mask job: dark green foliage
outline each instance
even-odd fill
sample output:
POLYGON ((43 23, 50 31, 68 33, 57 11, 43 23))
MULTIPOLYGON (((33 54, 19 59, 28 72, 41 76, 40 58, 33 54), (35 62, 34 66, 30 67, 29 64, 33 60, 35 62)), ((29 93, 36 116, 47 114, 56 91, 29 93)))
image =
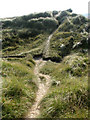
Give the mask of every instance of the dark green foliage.
POLYGON ((26 21, 34 18, 45 17, 43 18, 50 17, 51 17, 51 14, 47 12, 43 12, 45 13, 41 13, 31 14, 27 16, 22 16, 22 19, 26 21))
POLYGON ((68 9, 67 11, 72 13, 72 9, 68 9))
POLYGON ((78 15, 74 13, 73 12, 71 16, 74 17, 76 17, 78 15))
POLYGON ((82 24, 87 22, 87 19, 83 16, 78 16, 73 19, 73 23, 75 24, 84 25, 82 24))
POLYGON ((67 11, 61 11, 61 13, 59 13, 59 14, 56 18, 58 21, 60 25, 63 21, 62 19, 66 20, 64 19, 68 16, 69 16, 70 13, 67 11))
MULTIPOLYGON (((57 30, 54 34, 51 39, 50 46, 50 53, 52 53, 48 56, 53 57, 60 56, 61 58, 67 55, 72 51, 76 49, 76 50, 79 49, 77 50, 81 49, 83 52, 83 49, 87 49, 88 47, 88 42, 87 38, 88 34, 87 32, 85 33, 83 33, 83 29, 85 29, 86 25, 84 25, 84 24, 80 26, 78 22, 78 25, 73 24, 71 20, 72 19, 67 18, 69 19, 64 20, 66 21, 64 22, 59 26, 57 30), (78 33, 81 32, 82 32, 82 34, 78 33)), ((81 16, 80 18, 78 17, 80 19, 84 17, 81 16)))
POLYGON ((52 12, 53 16, 57 15, 59 12, 58 11, 54 11, 52 12))
POLYGON ((36 24, 35 25, 36 21, 32 21, 33 19, 37 19, 41 17, 44 19, 44 18, 51 17, 51 14, 46 12, 43 13, 31 14, 27 16, 18 17, 11 21, 4 21, 3 24, 3 28, 20 28, 18 29, 23 28, 35 28, 39 29, 40 28, 41 29, 43 29, 43 25, 41 28, 40 27, 42 24, 41 25, 39 20, 36 20, 39 22, 36 24), (32 22, 29 22, 30 21, 32 22), (37 28, 37 27, 38 27, 38 28, 37 28))
POLYGON ((38 19, 32 19, 28 22, 28 26, 27 27, 29 28, 36 29, 40 31, 41 30, 45 31, 50 32, 54 31, 57 27, 58 24, 56 20, 51 18, 42 18, 38 19))

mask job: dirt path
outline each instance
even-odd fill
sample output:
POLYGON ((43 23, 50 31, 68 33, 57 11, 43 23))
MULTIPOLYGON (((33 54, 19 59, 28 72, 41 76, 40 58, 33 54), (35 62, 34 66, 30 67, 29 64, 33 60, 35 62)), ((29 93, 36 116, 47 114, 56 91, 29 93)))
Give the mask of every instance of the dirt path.
POLYGON ((47 39, 45 47, 43 54, 44 52, 45 56, 48 56, 49 54, 50 42, 51 39, 53 35, 53 33, 48 37, 48 41, 47 39))
POLYGON ((40 113, 40 108, 39 104, 40 102, 47 92, 49 88, 51 80, 49 75, 45 75, 40 73, 39 71, 43 66, 46 62, 47 61, 44 61, 41 59, 37 60, 35 60, 36 64, 34 72, 37 78, 38 88, 37 95, 36 93, 36 98, 35 102, 32 107, 28 113, 27 118, 36 118, 40 113), (39 78, 44 78, 45 80, 46 81, 42 81, 44 80, 39 78))

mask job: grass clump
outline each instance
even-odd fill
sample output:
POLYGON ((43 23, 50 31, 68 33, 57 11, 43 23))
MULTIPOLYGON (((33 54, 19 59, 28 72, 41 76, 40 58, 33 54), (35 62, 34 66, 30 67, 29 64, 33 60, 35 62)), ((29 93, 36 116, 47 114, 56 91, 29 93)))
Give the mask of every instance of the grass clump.
POLYGON ((41 104, 41 113, 40 117, 45 118, 88 118, 88 92, 87 94, 88 88, 88 79, 87 72, 88 74, 87 61, 88 61, 87 57, 83 56, 80 56, 80 54, 72 54, 66 57, 65 57, 61 63, 53 64, 50 62, 46 63, 46 64, 41 70, 42 73, 51 75, 52 77, 52 82, 51 87, 49 91, 40 104, 41 104))
POLYGON ((51 59, 55 58, 55 59, 57 58, 59 62, 61 61, 63 57, 73 52, 77 52, 79 51, 83 52, 85 48, 86 51, 88 46, 87 44, 87 40, 86 39, 87 35, 84 36, 79 33, 75 32, 74 33, 72 32, 59 32, 59 28, 53 35, 50 41, 50 47, 49 54, 50 58, 53 58, 51 59))
POLYGON ((37 87, 34 81, 32 80, 36 77, 34 77, 33 69, 35 64, 33 60, 30 60, 30 58, 17 59, 9 59, 11 58, 7 59, 7 61, 3 61, 2 64, 2 71, 3 69, 2 73, 3 85, 3 90, 2 103, 3 101, 2 110, 3 110, 2 115, 2 119, 6 119, 6 118, 10 119, 19 118, 25 117, 24 116, 27 112, 30 107, 31 107, 33 102, 34 102, 36 96, 35 92, 36 94, 37 87), (28 66, 27 64, 28 61, 28 66), (27 59, 27 61, 25 60, 27 59))
MULTIPOLYGON (((32 51, 30 53, 34 52, 33 51, 33 49, 37 49, 41 49, 41 54, 43 50, 43 44, 48 37, 48 34, 46 33, 39 33, 35 35, 31 35, 34 33, 31 33, 30 29, 25 29, 24 27, 23 31, 21 30, 14 30, 6 31, 8 30, 3 30, 3 47, 2 45, 3 49, 3 55, 15 55, 20 53, 24 53, 28 51, 32 51)), ((37 50, 37 55, 38 53, 38 51, 40 50, 37 50)), ((33 32, 35 33, 34 30, 33 32)))

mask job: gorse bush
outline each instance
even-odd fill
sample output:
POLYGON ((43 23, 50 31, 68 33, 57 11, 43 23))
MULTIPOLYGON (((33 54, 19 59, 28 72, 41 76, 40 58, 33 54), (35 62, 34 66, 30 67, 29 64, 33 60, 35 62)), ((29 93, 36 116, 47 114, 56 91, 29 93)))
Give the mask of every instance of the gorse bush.
POLYGON ((57 21, 58 19, 59 24, 61 24, 63 20, 61 19, 65 18, 64 19, 71 14, 67 11, 61 11, 61 13, 56 16, 57 21))
POLYGON ((42 18, 51 17, 51 14, 49 12, 45 12, 43 13, 39 13, 31 14, 26 16, 22 16, 22 19, 26 21, 34 18, 44 17, 42 18))

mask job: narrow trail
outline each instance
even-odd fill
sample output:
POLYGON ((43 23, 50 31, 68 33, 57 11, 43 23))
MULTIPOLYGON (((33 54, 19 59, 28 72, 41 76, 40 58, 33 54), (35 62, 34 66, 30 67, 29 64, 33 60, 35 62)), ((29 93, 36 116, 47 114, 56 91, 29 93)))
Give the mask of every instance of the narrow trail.
POLYGON ((48 39, 45 46, 44 52, 45 56, 48 56, 49 54, 50 42, 51 37, 52 39, 53 32, 48 38, 48 39))
POLYGON ((50 76, 48 75, 41 74, 39 71, 43 66, 46 62, 47 61, 44 61, 42 59, 36 60, 35 59, 36 65, 34 71, 35 76, 36 74, 38 86, 38 90, 36 94, 36 98, 35 102, 30 110, 27 115, 26 118, 36 118, 40 113, 40 108, 39 104, 40 102, 47 92, 50 86, 51 80, 50 76), (39 78, 41 78, 41 77, 45 78, 45 79, 44 83, 43 80, 39 78))
MULTIPOLYGON (((34 71, 34 73, 37 78, 38 90, 36 94, 36 98, 34 104, 32 106, 32 108, 31 108, 26 116, 26 118, 37 118, 40 114, 40 105, 39 104, 40 102, 46 94, 49 88, 51 83, 51 79, 49 75, 47 75, 40 73, 40 69, 44 66, 47 61, 45 61, 41 58, 36 60, 35 59, 36 65, 34 71)), ((50 41, 53 35, 56 31, 56 29, 48 38, 46 42, 45 49, 44 48, 44 53, 47 57, 49 55, 50 41)))
POLYGON ((58 27, 48 38, 45 45, 45 49, 44 49, 43 53, 47 58, 49 55, 50 43, 50 41, 53 35, 56 31, 57 31, 58 27))
MULTIPOLYGON (((40 73, 40 69, 44 66, 47 61, 46 61, 41 58, 40 58, 36 60, 35 59, 36 65, 34 71, 35 77, 36 75, 37 79, 38 90, 36 94, 36 98, 34 103, 31 108, 28 112, 26 116, 24 117, 27 118, 37 118, 40 114, 40 104, 39 106, 40 102, 46 94, 49 88, 51 83, 51 79, 49 75, 47 75, 40 73)), ((48 38, 46 42, 45 49, 44 48, 44 53, 47 57, 49 55, 50 41, 53 35, 56 30, 48 37, 48 38)), ((24 54, 22 53, 18 55, 24 54)), ((28 53, 30 52, 29 50, 28 53)))

